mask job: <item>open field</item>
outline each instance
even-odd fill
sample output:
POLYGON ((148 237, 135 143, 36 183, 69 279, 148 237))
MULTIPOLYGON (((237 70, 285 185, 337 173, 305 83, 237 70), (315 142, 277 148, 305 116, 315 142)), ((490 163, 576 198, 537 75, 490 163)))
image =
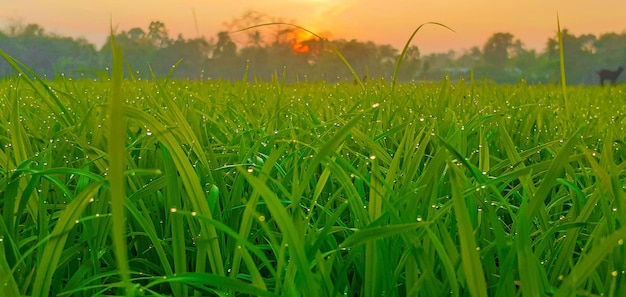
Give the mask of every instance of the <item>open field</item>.
POLYGON ((393 90, 388 82, 368 82, 363 88, 350 84, 298 84, 237 82, 137 81, 126 80, 96 81, 63 79, 50 82, 21 77, 0 81, 0 296, 88 296, 111 295, 182 296, 596 296, 626 296, 626 194, 626 130, 626 87, 567 87, 567 103, 559 86, 501 86, 480 82, 451 82, 447 80, 432 84, 400 84, 393 90))

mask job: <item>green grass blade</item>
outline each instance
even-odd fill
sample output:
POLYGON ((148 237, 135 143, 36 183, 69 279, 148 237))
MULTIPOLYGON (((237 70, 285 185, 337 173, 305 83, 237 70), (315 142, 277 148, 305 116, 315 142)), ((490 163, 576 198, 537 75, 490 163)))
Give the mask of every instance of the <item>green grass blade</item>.
MULTIPOLYGON (((571 154, 574 146, 580 139, 579 135, 584 129, 584 127, 580 127, 561 147, 561 149, 555 158, 551 162, 549 169, 543 177, 542 182, 529 202, 528 209, 528 214, 531 218, 535 216, 537 211, 539 211, 539 207, 545 205, 545 200, 556 183, 556 181, 560 176, 563 171, 564 166, 568 161, 569 157, 571 154)), ((547 227, 544 217, 542 224, 547 227)))
MULTIPOLYGON (((187 262, 185 240, 185 232, 183 218, 182 216, 170 216, 172 240, 172 255, 174 262, 174 272, 178 274, 187 273, 187 262)), ((178 181, 178 175, 176 171, 175 165, 169 152, 166 146, 161 148, 165 171, 164 172, 168 179, 166 202, 166 206, 174 210, 182 209, 183 205, 181 197, 180 187, 178 181)), ((187 296, 188 292, 186 287, 182 287, 179 283, 173 283, 173 289, 175 296, 187 296)))
POLYGON ((565 64, 564 49, 562 33, 560 25, 560 21, 557 12, 557 26, 558 38, 560 65, 559 63, 560 73, 560 82, 562 90, 563 98, 563 102, 565 109, 566 116, 569 120, 570 116, 568 104, 567 88, 566 77, 565 64))
MULTIPOLYGON (((555 296, 575 296, 577 293, 577 289, 588 280, 588 278, 611 252, 618 247, 623 247, 626 237, 626 228, 621 228, 608 236, 599 240, 599 244, 595 246, 591 251, 585 254, 581 261, 579 261, 569 274, 563 281, 561 285, 555 294, 555 296)), ((613 276, 617 276, 617 271, 610 272, 613 276)))
POLYGON ((532 250, 532 242, 530 230, 531 221, 527 219, 528 217, 528 204, 526 199, 520 206, 519 217, 516 223, 516 227, 517 235, 515 240, 518 258, 518 263, 521 285, 521 289, 524 296, 541 296, 545 295, 545 291, 542 287, 542 281, 546 279, 543 269, 539 264, 539 262, 532 250))
POLYGON ((227 291, 230 290, 250 296, 266 296, 270 297, 275 296, 279 296, 267 291, 253 286, 240 280, 232 279, 228 277, 206 273, 187 273, 163 278, 159 278, 146 285, 146 289, 165 282, 179 282, 191 286, 207 295, 227 296, 227 291))
MULTIPOLYGON (((197 175, 187 155, 182 149, 176 137, 166 127, 153 117, 135 108, 127 106, 124 113, 130 118, 143 123, 153 131, 153 135, 168 148, 179 175, 179 179, 186 193, 185 202, 188 202, 193 210, 212 219, 212 213, 197 175)), ((224 275, 225 271, 222 256, 222 252, 218 240, 218 235, 215 227, 205 222, 201 222, 202 236, 209 239, 207 249, 203 251, 206 252, 213 272, 220 275, 224 275)))
POLYGON ((74 228, 78 222, 78 220, 83 213, 88 204, 93 201, 93 198, 97 193, 103 183, 92 183, 88 188, 74 199, 61 214, 46 244, 37 264, 36 274, 33 286, 32 296, 48 296, 53 277, 67 241, 70 230, 74 228))
POLYGON ((475 240, 471 222, 465 200, 464 189, 465 182, 462 178, 463 174, 454 162, 448 162, 451 186, 451 197, 454 209, 454 213, 457 221, 458 235, 460 242, 460 246, 462 263, 461 263, 467 283, 467 287, 471 296, 481 296, 486 297, 488 296, 485 284, 485 277, 478 251, 478 247, 475 240))
POLYGON ((431 224, 431 222, 419 222, 417 223, 395 224, 379 227, 366 227, 366 228, 357 230, 354 234, 348 237, 340 244, 339 248, 353 248, 360 245, 366 244, 369 242, 376 242, 377 240, 399 235, 408 231, 412 231, 416 229, 423 228, 431 224))
POLYGON ((126 155, 125 154, 125 143, 126 119, 124 113, 124 103, 122 86, 124 75, 123 60, 122 49, 116 45, 112 31, 111 34, 111 40, 113 64, 112 69, 112 92, 109 104, 108 158, 109 164, 109 170, 107 178, 110 186, 111 202, 111 213, 113 224, 112 232, 115 256, 117 261, 118 268, 122 281, 122 286, 125 287, 127 294, 133 295, 132 290, 133 285, 130 280, 130 270, 128 264, 127 245, 125 237, 126 232, 126 228, 125 224, 126 220, 125 209, 126 198, 125 191, 125 175, 124 177, 126 155))
POLYGON ((318 289, 317 282, 309 267, 309 261, 306 257, 304 243, 304 234, 295 227, 299 224, 295 224, 283 204, 278 198, 262 180, 247 172, 247 169, 238 168, 238 171, 243 174, 254 190, 254 192, 258 192, 264 200, 273 218, 276 222, 282 233, 285 241, 288 245, 290 256, 298 271, 295 282, 302 292, 313 296, 317 295, 318 289))
MULTIPOLYGON (((375 240, 370 240, 365 243, 365 273, 364 280, 365 284, 364 289, 364 294, 367 296, 375 296, 380 294, 377 290, 381 288, 381 283, 384 278, 378 276, 379 263, 380 259, 378 254, 382 252, 377 248, 378 242, 375 240)), ((381 195, 382 191, 381 181, 379 180, 380 170, 378 165, 378 161, 375 156, 370 156, 371 170, 369 201, 368 210, 370 221, 376 221, 382 214, 382 199, 381 195)))
POLYGON ((0 273, 2 276, 0 279, 4 285, 0 286, 0 296, 21 296, 20 291, 17 282, 12 274, 12 270, 9 265, 5 257, 4 238, 0 236, 0 273))
POLYGON ((419 32, 421 28, 427 25, 435 25, 443 27, 453 32, 456 32, 449 27, 443 24, 435 22, 429 22, 422 24, 415 29, 405 44, 401 53, 398 57, 398 59, 396 63, 392 80, 392 92, 394 91, 397 83, 398 74, 403 60, 410 45, 415 35, 419 32))

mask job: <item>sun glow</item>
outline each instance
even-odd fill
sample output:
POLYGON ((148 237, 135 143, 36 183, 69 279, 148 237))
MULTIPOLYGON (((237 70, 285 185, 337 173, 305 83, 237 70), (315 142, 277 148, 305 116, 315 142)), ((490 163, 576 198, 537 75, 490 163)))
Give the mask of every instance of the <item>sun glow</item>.
POLYGON ((309 45, 306 44, 306 41, 312 40, 317 38, 314 35, 309 32, 302 30, 296 30, 292 33, 294 34, 293 41, 291 45, 292 48, 294 53, 298 53, 305 54, 309 53, 311 49, 310 49, 309 45))

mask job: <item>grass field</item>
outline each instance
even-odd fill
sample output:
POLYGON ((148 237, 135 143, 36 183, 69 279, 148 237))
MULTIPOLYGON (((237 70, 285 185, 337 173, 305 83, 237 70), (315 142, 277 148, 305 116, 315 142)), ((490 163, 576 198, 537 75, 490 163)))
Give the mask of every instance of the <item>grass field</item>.
POLYGON ((626 198, 625 191, 626 174, 625 87, 567 87, 567 102, 560 86, 494 85, 484 82, 442 82, 391 85, 382 81, 369 81, 363 88, 350 84, 300 84, 236 82, 136 81, 121 79, 121 73, 114 72, 111 81, 71 80, 46 81, 23 75, 0 82, 0 296, 541 296, 626 296, 626 198))

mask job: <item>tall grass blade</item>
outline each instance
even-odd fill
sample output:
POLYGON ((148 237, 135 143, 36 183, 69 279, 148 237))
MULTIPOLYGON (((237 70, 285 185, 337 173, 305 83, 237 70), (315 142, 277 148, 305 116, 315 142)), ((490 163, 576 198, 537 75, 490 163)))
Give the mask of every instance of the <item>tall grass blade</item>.
MULTIPOLYGON (((187 262, 185 240, 185 232, 183 218, 182 216, 170 216, 172 240, 172 255, 174 262, 174 272, 178 274, 187 273, 187 262)), ((181 197, 180 187, 178 181, 178 175, 173 161, 167 147, 162 147, 161 150, 164 163, 165 172, 164 172, 168 179, 166 202, 166 206, 171 208, 171 211, 174 210, 182 209, 183 205, 181 197)), ((187 296, 188 292, 186 287, 182 287, 179 283, 173 283, 173 290, 176 296, 187 296)))
POLYGON ((451 186, 451 197, 458 230, 458 236, 460 241, 461 263, 467 284, 468 290, 471 296, 481 296, 486 297, 488 296, 485 284, 485 277, 483 268, 478 251, 470 218, 465 200, 464 189, 465 182, 462 178, 463 174, 454 162, 448 162, 451 186))
POLYGON ((532 241, 530 231, 531 220, 529 220, 527 199, 525 199, 520 207, 519 216, 516 225, 517 236, 515 240, 518 258, 518 263, 521 286, 521 290, 524 296, 541 296, 545 295, 545 291, 542 287, 542 281, 546 279, 545 273, 543 273, 543 268, 534 254, 532 248, 532 241))
POLYGON ((570 114, 568 104, 567 88, 566 77, 565 65, 564 48, 562 32, 561 30, 559 17, 557 12, 557 26, 559 51, 560 71, 560 83, 562 90, 563 97, 563 101, 565 109, 567 119, 570 119, 570 114))
MULTIPOLYGON (((153 117, 148 114, 127 105, 124 110, 127 117, 139 121, 152 129, 154 135, 161 143, 167 147, 174 163, 178 171, 179 179, 185 191, 185 202, 189 203, 192 209, 205 216, 212 218, 212 214, 203 190, 199 183, 199 179, 187 155, 182 149, 177 139, 166 127, 153 117)), ((206 248, 200 247, 203 252, 207 253, 212 272, 223 276, 225 272, 222 256, 222 252, 218 240, 218 235, 215 227, 205 222, 201 222, 201 229, 202 237, 208 238, 206 248)))
MULTIPOLYGON (((529 202, 528 209, 528 214, 530 217, 534 217, 541 206, 545 205, 545 200, 549 195, 556 182, 557 178, 559 178, 563 171, 564 166, 567 162, 573 150, 574 145, 579 141, 580 137, 578 136, 585 127, 581 127, 565 142, 555 159, 551 161, 549 169, 543 177, 542 182, 529 202)), ((543 227, 548 225, 544 216, 540 217, 543 227)))
MULTIPOLYGON (((567 277, 563 281, 561 285, 555 294, 555 296, 575 296, 578 288, 579 288, 588 281, 588 277, 596 271, 596 267, 600 265, 615 248, 619 247, 623 248, 626 237, 626 228, 623 227, 604 238, 598 240, 601 241, 578 262, 567 277)), ((618 272, 613 270, 610 274, 617 276, 618 272)))
POLYGON ((259 193, 266 203, 267 207, 276 223, 280 229, 282 233, 291 258, 297 270, 296 278, 294 284, 298 286, 300 292, 316 296, 318 295, 318 290, 317 281, 310 269, 308 260, 305 253, 304 240, 303 235, 297 228, 282 202, 278 198, 262 180, 247 172, 247 169, 238 168, 238 171, 243 175, 253 188, 255 192, 259 193))
POLYGON ((443 24, 435 22, 428 22, 422 24, 415 29, 405 44, 401 53, 398 57, 398 59, 396 63, 392 80, 392 84, 391 88, 392 92, 394 91, 397 83, 398 74, 404 58, 409 47, 415 35, 419 32, 421 28, 427 25, 435 25, 443 27, 453 32, 456 32, 449 27, 443 24))
POLYGON ((32 296, 48 296, 50 291, 51 284, 59 262, 68 238, 69 232, 75 227, 88 204, 93 201, 93 198, 97 193, 103 183, 92 183, 89 187, 74 199, 61 214, 52 232, 48 238, 47 242, 37 264, 36 273, 33 286, 32 296))
POLYGON ((6 255, 4 238, 0 236, 0 273, 2 276, 0 279, 3 285, 0 286, 0 296, 21 296, 20 291, 17 282, 12 274, 12 270, 7 261, 5 255, 6 255))
POLYGON ((128 295, 135 295, 132 291, 133 286, 130 280, 130 271, 128 263, 126 236, 126 224, 125 205, 126 201, 124 176, 126 155, 125 154, 125 141, 126 121, 124 113, 124 102, 122 90, 122 85, 124 76, 123 59, 122 49, 115 42, 113 31, 111 28, 111 35, 112 57, 113 61, 112 70, 112 92, 109 103, 108 121, 109 125, 108 138, 108 152, 109 170, 107 178, 110 186, 111 202, 111 218, 113 223, 112 234, 113 238, 114 250, 123 287, 125 288, 128 295))
MULTIPOLYGON (((379 277, 377 272, 379 268, 379 253, 381 253, 377 246, 378 242, 375 240, 368 240, 365 245, 365 281, 364 294, 367 296, 375 296, 381 293, 377 290, 381 287, 381 283, 384 278, 379 277)), ((379 179, 380 170, 378 167, 378 161, 375 156, 370 156, 371 161, 370 190, 368 210, 370 221, 376 221, 382 214, 382 199, 381 195, 382 189, 381 182, 379 179)))
POLYGON ((205 294, 204 296, 211 296, 215 295, 220 296, 228 296, 227 290, 231 290, 235 292, 243 294, 246 296, 269 296, 267 297, 280 296, 267 291, 253 286, 240 280, 233 279, 218 275, 206 273, 185 273, 163 278, 158 278, 146 285, 146 288, 150 288, 162 283, 169 282, 179 282, 195 288, 197 290, 205 294))

